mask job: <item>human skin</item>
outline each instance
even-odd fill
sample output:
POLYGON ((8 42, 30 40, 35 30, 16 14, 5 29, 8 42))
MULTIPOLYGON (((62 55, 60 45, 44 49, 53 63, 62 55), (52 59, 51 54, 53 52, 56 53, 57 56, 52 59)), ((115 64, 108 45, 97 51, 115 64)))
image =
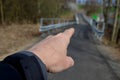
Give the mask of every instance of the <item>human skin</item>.
POLYGON ((48 71, 53 73, 55 72, 59 72, 69 68, 70 67, 74 65, 74 60, 69 56, 67 56, 67 48, 69 44, 70 40, 70 39, 72 36, 74 32, 74 29, 72 28, 70 29, 69 29, 65 31, 62 33, 60 33, 54 36, 49 36, 45 39, 38 43, 28 50, 28 51, 32 52, 40 58, 46 66, 46 67, 48 71))

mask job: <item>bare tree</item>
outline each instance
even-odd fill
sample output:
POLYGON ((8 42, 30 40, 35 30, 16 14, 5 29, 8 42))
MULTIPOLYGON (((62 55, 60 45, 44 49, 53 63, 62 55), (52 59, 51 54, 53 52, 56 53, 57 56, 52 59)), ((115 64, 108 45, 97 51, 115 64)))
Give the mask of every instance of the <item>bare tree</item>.
POLYGON ((117 38, 119 29, 118 20, 119 11, 120 5, 119 7, 120 3, 120 0, 117 0, 116 3, 117 3, 116 6, 115 19, 114 23, 114 27, 112 37, 112 42, 115 43, 117 42, 117 38))
POLYGON ((3 0, 0 0, 0 4, 1 10, 1 23, 4 24, 4 16, 3 5, 3 0))
POLYGON ((61 6, 63 6, 66 0, 49 0, 51 1, 47 0, 0 0, 0 20, 2 24, 5 23, 12 23, 16 22, 17 23, 21 23, 25 22, 30 23, 34 22, 34 23, 38 21, 37 19, 39 19, 41 17, 58 17, 65 12, 65 9, 61 6))
POLYGON ((87 15, 90 15, 97 12, 100 7, 97 2, 96 0, 87 0, 86 3, 85 8, 87 15))

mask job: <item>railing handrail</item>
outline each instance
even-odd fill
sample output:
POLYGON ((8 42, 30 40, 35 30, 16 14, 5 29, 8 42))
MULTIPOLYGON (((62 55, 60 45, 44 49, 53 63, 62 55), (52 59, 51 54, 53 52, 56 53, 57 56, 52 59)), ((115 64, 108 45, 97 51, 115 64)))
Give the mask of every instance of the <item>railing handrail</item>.
POLYGON ((93 19, 84 15, 83 14, 84 19, 89 23, 92 28, 92 30, 97 38, 100 40, 102 40, 103 35, 104 37, 105 24, 103 22, 102 28, 100 31, 97 26, 100 24, 95 25, 93 22, 93 19))
POLYGON ((47 31, 53 29, 58 28, 69 25, 74 24, 77 22, 75 21, 76 22, 71 22, 67 19, 59 18, 41 18, 40 21, 40 27, 39 31, 42 32, 47 31), (43 21, 45 20, 51 20, 51 24, 50 24, 43 26, 43 21), (58 23, 52 23, 52 20, 58 20, 58 23), (64 21, 59 21, 62 20, 64 21))
POLYGON ((48 31, 49 30, 62 27, 65 26, 77 23, 75 22, 70 22, 68 23, 62 23, 50 25, 44 26, 40 28, 40 32, 48 31))

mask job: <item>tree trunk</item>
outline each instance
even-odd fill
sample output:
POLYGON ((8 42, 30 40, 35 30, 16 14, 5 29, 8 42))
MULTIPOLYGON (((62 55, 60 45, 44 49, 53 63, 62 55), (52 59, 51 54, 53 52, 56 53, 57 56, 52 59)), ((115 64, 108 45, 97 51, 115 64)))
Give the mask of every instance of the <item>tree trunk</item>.
POLYGON ((108 14, 108 9, 109 9, 107 5, 106 7, 107 1, 105 0, 103 0, 103 9, 104 21, 107 28, 107 26, 108 14))
POLYGON ((117 5, 116 10, 115 19, 114 23, 114 27, 112 37, 112 43, 116 44, 115 43, 117 42, 117 38, 119 29, 118 22, 119 9, 120 0, 117 0, 117 4, 116 7, 117 5))
POLYGON ((1 2, 1 23, 4 24, 4 16, 3 5, 3 1, 1 0, 0 4, 1 2))

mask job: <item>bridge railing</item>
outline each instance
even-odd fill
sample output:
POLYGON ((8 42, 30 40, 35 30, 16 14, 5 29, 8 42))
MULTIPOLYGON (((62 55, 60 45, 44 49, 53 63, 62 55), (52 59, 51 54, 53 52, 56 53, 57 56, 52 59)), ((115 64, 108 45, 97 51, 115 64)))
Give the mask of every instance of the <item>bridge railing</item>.
POLYGON ((70 21, 70 20, 61 19, 61 18, 42 18, 40 19, 40 29, 39 30, 40 32, 45 32, 45 31, 48 31, 53 29, 57 29, 57 28, 63 27, 68 25, 71 25, 71 24, 76 24, 76 21, 70 21), (46 23, 45 23, 46 20, 46 23), (46 24, 46 23, 48 23, 46 24))
POLYGON ((85 15, 83 15, 84 20, 85 19, 88 24, 89 22, 90 27, 91 25, 92 30, 97 38, 98 39, 101 41, 104 35, 105 25, 105 23, 104 22, 100 22, 98 23, 94 22, 94 20, 92 18, 88 17, 85 15), (102 28, 99 28, 100 24, 102 24, 101 27, 102 28))

